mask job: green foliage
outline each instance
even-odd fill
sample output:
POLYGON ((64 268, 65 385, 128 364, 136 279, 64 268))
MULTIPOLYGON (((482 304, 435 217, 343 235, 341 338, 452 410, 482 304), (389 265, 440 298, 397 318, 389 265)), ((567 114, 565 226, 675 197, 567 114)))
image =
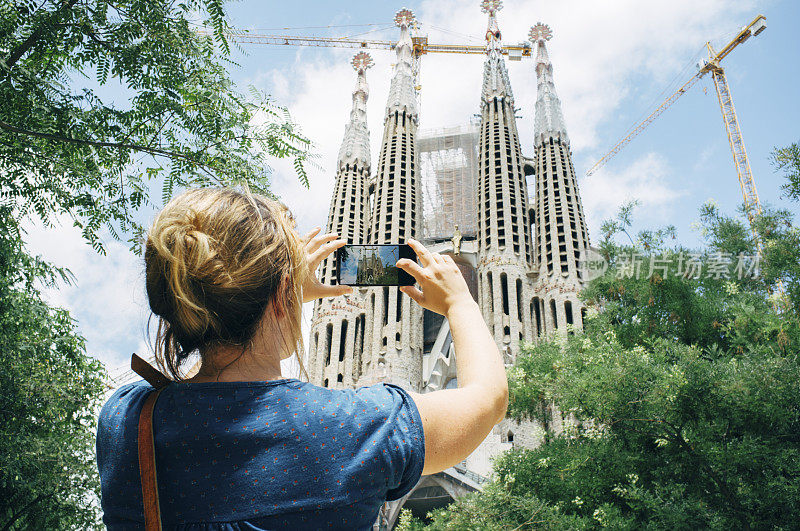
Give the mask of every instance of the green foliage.
POLYGON ((162 200, 167 200, 178 187, 248 183, 254 191, 269 194, 269 161, 273 157, 291 159, 302 182, 308 185, 305 169, 310 142, 299 133, 287 111, 255 91, 247 98, 236 93, 226 70, 228 45, 223 36, 227 26, 223 0, 190 0, 182 3, 132 0, 45 0, 41 2, 3 2, 0 6, 0 172, 0 203, 13 206, 21 216, 34 215, 48 222, 60 214, 68 214, 98 252, 103 250, 98 232, 104 228, 116 237, 125 233, 134 247, 143 231, 134 214, 139 208, 150 203, 150 182, 162 183, 162 200), (195 32, 198 13, 213 30, 210 37, 195 32))
POLYGON ((542 493, 541 499, 554 506, 568 508, 569 513, 591 518, 599 508, 619 503, 620 498, 613 489, 618 485, 626 482, 626 475, 637 466, 636 456, 629 452, 620 452, 616 446, 604 437, 591 437, 588 429, 580 438, 557 437, 534 451, 514 450, 503 455, 495 462, 495 470, 499 480, 512 495, 523 496, 532 492, 542 493))
POLYGON ((787 210, 767 211, 756 219, 755 226, 763 241, 762 252, 764 259, 762 274, 765 282, 774 287, 776 291, 772 298, 777 299, 783 311, 790 314, 794 320, 800 318, 800 228, 793 224, 793 215, 787 210))
POLYGON ((610 266, 580 294, 589 306, 583 333, 550 337, 526 347, 509 373, 510 417, 536 420, 546 430, 545 443, 534 450, 514 449, 495 461, 495 478, 486 490, 432 514, 432 523, 423 529, 509 529, 556 528, 570 517, 572 528, 653 529, 795 529, 800 515, 800 328, 796 282, 800 257, 800 240, 789 213, 766 209, 754 223, 764 251, 756 275, 736 273, 737 255, 755 255, 757 246, 744 217, 723 216, 712 203, 701 209, 701 223, 707 246, 697 252, 667 245, 675 230, 646 231, 635 236, 629 234, 633 204, 626 205, 616 218, 605 223, 600 249, 610 266), (788 302, 774 306, 776 280, 787 286, 788 302), (699 276, 685 273, 689 256, 706 264, 699 276), (729 268, 714 275, 708 263, 729 256, 729 268), (634 256, 643 263, 639 275, 632 270, 634 256), (525 521, 540 506, 542 519, 525 521), (516 516, 516 507, 527 507, 528 516, 516 516), (614 237, 621 234, 627 242, 619 244, 614 237), (564 424, 566 429, 558 433, 552 427, 564 424), (662 268, 650 270, 651 259, 662 268))
POLYGON ((772 153, 772 162, 777 172, 781 170, 788 181, 781 187, 789 200, 800 201, 800 144, 794 143, 790 145, 782 148, 776 148, 772 153))
POLYGON ((84 340, 75 330, 75 324, 67 311, 47 306, 35 288, 37 281, 51 283, 64 278, 66 273, 25 254, 19 234, 7 208, 0 208, 0 346, 0 438, 3 442, 0 454, 0 526, 4 529, 80 529, 99 528, 99 481, 94 456, 94 433, 97 409, 103 396, 105 372, 100 363, 86 354, 84 340))
POLYGON ((735 218, 722 214, 714 204, 705 204, 701 211, 703 226, 710 248, 719 252, 728 252, 734 254, 742 249, 753 255, 757 250, 761 253, 760 276, 755 285, 761 284, 762 293, 772 292, 770 299, 778 304, 783 312, 792 314, 793 318, 800 318, 800 229, 793 224, 793 213, 784 209, 778 210, 767 208, 754 218, 753 228, 762 246, 758 249, 752 231, 747 228, 743 217, 735 218))
POLYGON ((701 208, 702 227, 708 246, 697 252, 680 247, 668 248, 665 243, 673 232, 671 228, 661 231, 645 231, 637 236, 638 245, 617 245, 612 237, 625 228, 624 224, 606 224, 607 230, 600 246, 609 264, 608 270, 588 285, 581 295, 589 305, 603 310, 596 318, 586 323, 587 335, 599 334, 613 328, 619 341, 626 347, 645 345, 654 338, 666 338, 688 345, 694 345, 706 351, 736 349, 740 351, 758 345, 764 348, 784 352, 800 343, 800 330, 796 320, 787 320, 773 311, 773 298, 769 293, 775 290, 777 280, 781 280, 788 291, 791 304, 785 309, 797 315, 800 299, 800 232, 793 224, 790 212, 766 209, 755 221, 763 245, 760 258, 753 235, 744 219, 722 215, 714 204, 710 203, 701 208))
POLYGON ((558 507, 550 505, 533 497, 515 495, 499 484, 489 484, 482 493, 470 495, 460 499, 446 508, 434 511, 430 514, 432 522, 429 526, 423 526, 407 517, 402 523, 404 527, 397 526, 404 531, 415 531, 423 529, 435 531, 468 529, 478 531, 538 529, 557 531, 591 529, 598 522, 573 514, 566 514, 558 507))
POLYGON ((512 493, 531 493, 548 502, 568 507, 578 497, 582 502, 571 511, 582 516, 610 503, 639 524, 662 529, 676 526, 675 515, 695 524, 728 529, 744 522, 759 528, 766 522, 787 526, 786 515, 799 514, 800 488, 795 479, 800 472, 800 367, 796 356, 769 355, 762 346, 739 353, 716 350, 712 354, 672 340, 654 339, 646 346, 625 347, 617 338, 613 327, 605 333, 570 337, 560 348, 551 342, 531 348, 512 373, 512 411, 519 417, 540 418, 554 412, 515 390, 532 386, 544 387, 542 395, 551 397, 562 411, 569 411, 582 420, 569 432, 536 450, 509 454, 498 462, 499 481, 513 484, 512 493), (540 348, 549 364, 539 361, 540 348))

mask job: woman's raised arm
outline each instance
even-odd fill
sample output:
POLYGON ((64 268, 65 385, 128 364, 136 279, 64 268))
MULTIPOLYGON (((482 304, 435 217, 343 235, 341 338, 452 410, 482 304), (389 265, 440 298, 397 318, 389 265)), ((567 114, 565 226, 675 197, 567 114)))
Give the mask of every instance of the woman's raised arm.
POLYGON ((508 401, 507 381, 501 355, 482 317, 479 307, 473 299, 458 267, 450 256, 430 252, 416 240, 409 240, 409 244, 417 254, 419 263, 403 258, 396 264, 415 278, 420 288, 402 286, 400 290, 428 310, 444 315, 448 319, 456 351, 456 362, 459 388, 421 394, 411 393, 422 418, 426 454, 423 474, 432 474, 453 466, 468 456, 486 437, 494 425, 504 418, 508 401))

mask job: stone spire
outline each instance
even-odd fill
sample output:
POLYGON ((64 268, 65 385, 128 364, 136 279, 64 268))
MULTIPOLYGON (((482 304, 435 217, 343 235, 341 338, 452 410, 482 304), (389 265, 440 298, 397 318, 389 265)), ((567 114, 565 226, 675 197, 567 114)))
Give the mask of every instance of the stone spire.
POLYGON ((482 11, 489 15, 486 35, 487 45, 487 59, 485 63, 482 90, 482 101, 489 101, 496 97, 506 99, 513 105, 513 96, 506 66, 501 53, 501 34, 497 21, 496 12, 502 9, 502 0, 483 0, 481 4, 482 11))
POLYGON ((366 70, 375 64, 367 52, 360 52, 353 57, 352 64, 357 73, 357 81, 355 89, 352 94, 352 108, 349 121, 345 128, 345 132, 337 161, 340 167, 348 164, 361 166, 368 171, 371 165, 370 158, 369 132, 366 118, 367 102, 369 94, 369 89, 366 79, 366 70))
MULTIPOLYGON (((346 127, 337 163, 336 179, 329 212, 327 231, 336 233, 349 244, 365 244, 367 232, 368 198, 368 182, 370 170, 370 150, 366 114, 368 91, 365 72, 374 63, 366 52, 358 52, 351 62, 357 73, 357 81, 353 96, 353 105, 349 121, 346 127)), ((363 349, 366 318, 364 300, 358 292, 350 296, 343 296, 315 301, 312 321, 307 369, 311 383, 327 387, 353 387, 361 375, 361 354, 363 349)), ((325 258, 321 266, 321 281, 326 284, 334 283, 337 276, 335 257, 325 258)))
POLYGON ((552 32, 548 26, 540 22, 530 29, 529 37, 537 48, 535 65, 537 76, 537 99, 535 107, 535 121, 534 125, 535 145, 539 145, 549 137, 559 137, 565 145, 569 142, 563 117, 560 101, 556 93, 553 78, 553 68, 548 55, 545 43, 552 38, 552 32))
POLYGON ((410 27, 414 20, 413 12, 404 8, 395 15, 395 22, 401 32, 400 38, 395 48, 397 61, 395 65, 387 103, 387 115, 397 112, 405 112, 407 116, 412 117, 416 121, 418 117, 417 100, 415 86, 413 46, 410 34, 410 27))
MULTIPOLYGON (((416 140, 418 113, 414 84, 413 55, 409 30, 414 21, 413 12, 403 8, 395 17, 396 24, 400 27, 401 35, 396 49, 397 59, 387 104, 381 148, 374 180, 374 196, 368 239, 369 244, 404 244, 411 238, 419 238, 421 207, 416 159, 416 140)), ((422 337, 419 327, 422 317, 422 309, 393 286, 367 289, 367 341, 365 348, 364 378, 362 384, 384 381, 401 385, 412 390, 420 390, 422 375, 422 337)))
POLYGON ((529 290, 528 273, 532 261, 530 228, 528 223, 527 190, 512 93, 504 60, 502 56, 496 13, 503 5, 499 0, 484 0, 481 4, 482 10, 489 15, 487 37, 487 57, 485 62, 481 104, 481 127, 479 147, 477 202, 479 206, 477 239, 480 258, 478 262, 479 302, 485 319, 501 351, 514 355, 519 351, 520 341, 533 339, 529 308, 529 290))
POLYGON ((553 83, 552 68, 544 43, 552 37, 550 27, 538 22, 531 30, 529 36, 536 46, 537 97, 534 129, 535 169, 536 182, 535 191, 536 234, 534 255, 537 275, 533 304, 537 335, 558 331, 563 333, 569 326, 582 327, 584 307, 577 295, 584 283, 579 265, 589 246, 589 240, 570 148, 559 100, 553 83))

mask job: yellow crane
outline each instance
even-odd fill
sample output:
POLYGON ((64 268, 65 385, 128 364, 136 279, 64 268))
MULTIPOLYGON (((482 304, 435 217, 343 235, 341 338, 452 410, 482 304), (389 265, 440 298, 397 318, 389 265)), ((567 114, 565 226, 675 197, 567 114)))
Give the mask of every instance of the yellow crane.
MULTIPOLYGON (((232 41, 245 44, 255 44, 297 46, 395 50, 396 42, 362 38, 346 37, 341 38, 331 37, 267 34, 235 29, 225 31, 225 36, 232 41)), ((421 56, 432 53, 481 54, 487 54, 486 45, 453 44, 445 44, 429 43, 427 36, 412 35, 413 71, 414 77, 418 79, 419 69, 419 63, 421 56)), ((499 51, 511 61, 521 61, 523 57, 530 58, 532 47, 530 43, 526 41, 516 45, 502 45, 499 51)), ((417 22, 413 20, 413 13, 409 10, 404 8, 395 15, 395 23, 399 25, 399 17, 410 17, 414 29, 418 28, 417 22)), ((201 35, 212 35, 210 31, 201 29, 196 32, 201 35)), ((415 88, 419 90, 419 84, 415 88)))
MULTIPOLYGON (((705 42, 709 57, 698 64, 698 72, 663 102, 646 118, 639 123, 605 155, 588 170, 586 176, 590 175, 618 153, 690 88, 706 74, 711 73, 713 79, 735 166, 751 231, 755 239, 759 256, 762 249, 761 242, 753 224, 756 215, 760 214, 762 210, 735 110, 730 90, 724 70, 719 63, 740 44, 753 36, 757 36, 766 29, 766 17, 760 13, 750 24, 742 28, 738 34, 724 47, 717 53, 709 42, 705 42)), ((782 281, 778 279, 774 291, 778 297, 772 304, 777 311, 785 310, 789 303, 786 297, 782 281)))
MULTIPOLYGON (((308 46, 313 47, 333 47, 394 50, 396 42, 367 39, 307 36, 263 34, 240 30, 228 30, 225 36, 235 42, 251 44, 280 45, 308 46)), ((486 54, 486 45, 441 44, 429 43, 427 36, 414 36, 412 39, 414 56, 418 57, 430 53, 486 54)), ((518 45, 503 45, 500 52, 509 57, 509 60, 520 60, 524 57, 531 57, 531 44, 526 42, 518 45)), ((204 35, 210 35, 210 33, 202 30, 197 33, 204 35)))
MULTIPOLYGON (((319 47, 333 47, 365 49, 395 50, 396 42, 363 38, 347 37, 338 38, 334 37, 268 34, 236 29, 225 30, 225 37, 240 44, 254 44, 319 47)), ((418 81, 420 58, 424 55, 432 53, 481 54, 487 54, 486 45, 453 44, 445 44, 429 43, 427 36, 412 35, 413 70, 414 78, 418 81)), ((511 61, 521 61, 523 57, 530 59, 532 47, 530 43, 526 41, 516 45, 502 45, 499 51, 511 61)), ((404 8, 395 15, 395 23, 399 25, 399 17, 409 17, 412 21, 412 27, 417 30, 418 24, 413 18, 413 13, 409 10, 404 8)), ((196 33, 208 36, 213 35, 209 30, 201 29, 196 33)), ((421 88, 417 81, 414 86, 417 91, 421 88)))
POLYGON ((764 15, 758 15, 750 24, 745 27, 723 48, 717 53, 709 42, 705 43, 710 57, 698 64, 698 72, 656 108, 649 116, 639 123, 605 155, 586 172, 588 177, 618 153, 700 79, 710 72, 713 78, 719 103, 726 129, 748 217, 752 227, 754 216, 762 211, 734 106, 730 90, 721 61, 740 44, 753 36, 759 35, 766 27, 766 19, 764 15))

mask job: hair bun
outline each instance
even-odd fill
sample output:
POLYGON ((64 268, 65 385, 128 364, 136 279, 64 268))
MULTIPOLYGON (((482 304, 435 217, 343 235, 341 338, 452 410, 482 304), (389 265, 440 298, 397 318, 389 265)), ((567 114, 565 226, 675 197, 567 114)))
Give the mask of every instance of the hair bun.
POLYGON ((275 201, 230 189, 217 188, 190 190, 172 199, 157 216, 148 234, 145 252, 147 294, 152 311, 162 319, 156 351, 157 362, 180 380, 179 365, 193 351, 213 343, 244 344, 250 340, 269 302, 275 300, 282 278, 289 277, 286 294, 278 297, 282 312, 292 317, 293 344, 300 344, 300 302, 299 288, 307 271, 304 251, 284 207, 275 201))

